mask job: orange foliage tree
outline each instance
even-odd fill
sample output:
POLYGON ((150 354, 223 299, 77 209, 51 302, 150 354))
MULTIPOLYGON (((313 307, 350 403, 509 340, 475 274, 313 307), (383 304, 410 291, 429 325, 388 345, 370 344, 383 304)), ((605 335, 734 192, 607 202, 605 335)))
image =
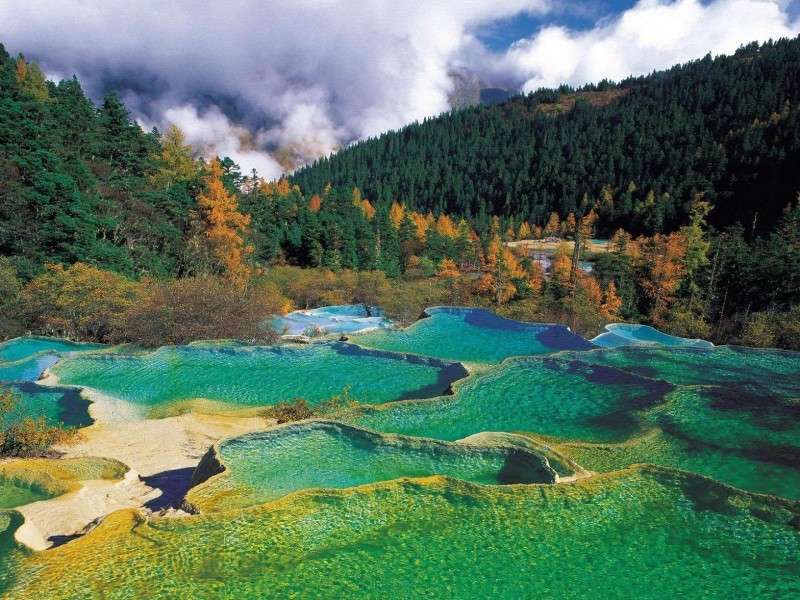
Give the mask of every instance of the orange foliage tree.
POLYGON ((390 211, 389 214, 391 222, 395 229, 399 229, 401 224, 405 217, 405 209, 402 204, 396 203, 398 202, 393 202, 390 207, 390 211))
POLYGON ((246 258, 253 252, 252 246, 247 245, 245 241, 251 216, 239 212, 236 196, 227 190, 222 180, 222 167, 218 159, 211 162, 206 180, 206 190, 198 196, 199 217, 202 234, 196 241, 196 245, 201 246, 211 272, 222 274, 237 282, 243 282, 252 274, 246 258))
POLYGON ((684 258, 686 251, 685 237, 680 233, 673 233, 668 235, 657 234, 652 237, 638 240, 636 246, 640 254, 639 258, 642 267, 639 284, 651 303, 650 319, 657 326, 664 326, 668 311, 675 299, 675 294, 685 274, 684 258))

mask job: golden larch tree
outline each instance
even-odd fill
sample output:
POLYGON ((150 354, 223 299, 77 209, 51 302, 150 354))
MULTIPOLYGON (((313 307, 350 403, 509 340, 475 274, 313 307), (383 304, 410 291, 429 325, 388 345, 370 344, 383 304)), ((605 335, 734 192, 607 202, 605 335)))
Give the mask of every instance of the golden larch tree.
POLYGON ((561 226, 559 217, 556 212, 551 212, 549 217, 548 222, 544 229, 543 233, 545 237, 555 236, 559 236, 561 231, 561 226))
POLYGON ((399 229, 405 217, 405 209, 403 205, 396 202, 393 202, 390 207, 390 211, 389 215, 393 226, 395 229, 399 229))
POLYGON ((450 217, 445 214, 441 214, 436 222, 436 230, 440 235, 451 238, 455 238, 457 236, 458 232, 457 228, 450 217))
POLYGON ((238 282, 245 282, 251 272, 246 259, 254 250, 245 242, 251 217, 238 211, 237 197, 226 189, 222 179, 222 166, 217 158, 209 166, 205 191, 198 196, 198 204, 204 242, 206 253, 210 260, 211 271, 223 274, 238 282))

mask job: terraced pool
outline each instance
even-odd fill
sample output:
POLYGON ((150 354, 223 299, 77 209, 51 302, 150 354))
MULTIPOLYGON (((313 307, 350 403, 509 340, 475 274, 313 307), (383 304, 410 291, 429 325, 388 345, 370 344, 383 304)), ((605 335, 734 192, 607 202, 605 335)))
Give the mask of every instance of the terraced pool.
POLYGON ((193 598, 340 597, 796 597, 800 589, 800 353, 708 345, 637 327, 611 327, 603 349, 558 326, 517 323, 477 309, 436 308, 411 328, 352 335, 360 345, 330 342, 299 346, 251 347, 236 343, 201 343, 146 352, 80 353, 52 348, 43 339, 0 345, 0 368, 15 369, 24 412, 66 423, 65 389, 34 385, 46 356, 62 359, 47 366, 63 385, 87 387, 135 407, 138 417, 169 415, 182 410, 246 410, 300 397, 317 404, 347 389, 358 405, 335 414, 338 421, 304 420, 217 442, 201 461, 185 506, 200 512, 177 520, 119 510, 84 537, 36 555, 20 551, 12 535, 21 522, 12 507, 73 489, 81 477, 119 477, 126 469, 121 463, 51 461, 36 467, 45 474, 26 479, 32 464, 0 467, 0 591, 11 598, 138 597, 193 598), (469 376, 458 360, 477 367, 469 376))
POLYGON ((553 483, 557 475, 544 458, 524 448, 500 443, 492 445, 452 444, 422 439, 383 435, 329 421, 311 421, 277 427, 262 433, 255 433, 223 441, 206 456, 197 472, 214 473, 212 466, 219 464, 226 469, 223 473, 191 490, 187 500, 202 510, 227 510, 272 501, 295 491, 313 488, 345 488, 404 477, 420 477, 439 474, 482 484, 553 483))
POLYGON ((251 347, 218 344, 164 347, 146 354, 87 354, 64 359, 51 369, 61 383, 86 387, 139 406, 145 414, 167 414, 199 399, 212 402, 230 409, 259 407, 302 397, 313 405, 348 389, 351 396, 364 403, 382 403, 410 397, 428 397, 444 393, 454 381, 467 374, 460 364, 429 358, 366 350, 350 344, 330 342, 297 346, 251 347))
POLYGON ((585 596, 627 598, 659 597, 795 597, 800 591, 800 533, 796 525, 800 512, 797 502, 746 494, 694 475, 651 467, 644 467, 563 485, 483 486, 441 478, 389 483, 338 491, 294 494, 278 502, 242 510, 181 519, 140 519, 131 511, 117 512, 86 537, 17 563, 11 598, 76 598, 102 594, 107 598, 148 597, 180 598, 345 597, 404 597, 501 598, 585 596))
POLYGON ((525 323, 503 318, 483 309, 447 307, 426 308, 426 316, 404 330, 379 330, 352 336, 351 341, 362 346, 395 352, 414 353, 451 360, 473 363, 497 363, 508 357, 545 354, 563 350, 583 350, 593 348, 592 344, 561 325, 525 323))
POLYGON ((616 368, 588 365, 580 361, 546 357, 510 359, 487 373, 472 377, 459 386, 455 395, 419 402, 407 402, 346 417, 359 425, 373 430, 448 440, 456 440, 483 431, 535 432, 541 435, 580 440, 603 441, 621 441, 642 430, 643 425, 638 415, 641 411, 664 402, 666 394, 673 388, 668 383, 637 376, 616 368))

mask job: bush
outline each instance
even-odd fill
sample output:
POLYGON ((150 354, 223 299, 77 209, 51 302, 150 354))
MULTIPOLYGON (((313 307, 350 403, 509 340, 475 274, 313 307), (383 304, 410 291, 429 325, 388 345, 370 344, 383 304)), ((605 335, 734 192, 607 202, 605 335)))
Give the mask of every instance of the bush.
POLYGON ((310 405, 304 398, 297 398, 288 402, 280 402, 259 412, 260 416, 269 419, 276 419, 278 424, 298 421, 315 417, 325 417, 332 418, 342 411, 355 407, 359 404, 350 394, 349 385, 341 392, 315 406, 310 405))
POLYGON ((195 340, 235 339, 251 343, 272 343, 278 337, 268 324, 269 316, 285 311, 287 301, 274 286, 263 283, 252 284, 243 289, 220 277, 212 276, 200 276, 163 282, 144 282, 150 289, 141 302, 129 308, 118 321, 114 336, 115 340, 132 342, 150 347, 168 344, 184 344, 195 340))
POLYGON ((264 409, 258 414, 263 417, 269 419, 276 419, 278 424, 303 420, 315 416, 314 410, 304 398, 296 398, 294 401, 280 402, 264 409))
POLYGON ((772 321, 770 314, 766 312, 761 312, 757 313, 753 313, 745 325, 741 340, 743 345, 755 347, 774 347, 776 343, 776 339, 772 321))
POLYGON ((8 417, 14 411, 17 401, 16 395, 10 390, 0 390, 0 442, 0 456, 9 457, 21 457, 42 456, 48 454, 52 445, 67 441, 76 435, 74 430, 49 425, 43 417, 35 418, 26 417, 19 421, 11 424, 7 424, 8 417))
POLYGON ((36 277, 21 291, 21 308, 31 329, 45 335, 52 335, 69 338, 104 342, 108 340, 119 316, 138 301, 141 295, 141 288, 138 284, 118 274, 81 263, 76 263, 67 268, 62 265, 47 265, 45 272, 36 277))

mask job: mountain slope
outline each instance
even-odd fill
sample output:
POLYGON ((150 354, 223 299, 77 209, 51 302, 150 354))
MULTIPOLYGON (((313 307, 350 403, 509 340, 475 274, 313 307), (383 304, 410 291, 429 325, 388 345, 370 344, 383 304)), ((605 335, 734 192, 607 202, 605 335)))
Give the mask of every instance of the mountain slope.
POLYGON ((398 200, 413 208, 473 216, 480 227, 492 213, 544 223, 552 210, 564 215, 581 207, 584 197, 600 200, 600 230, 607 232, 621 225, 638 233, 671 230, 685 221, 687 203, 700 193, 716 207, 709 220, 718 226, 738 222, 767 231, 800 189, 800 128, 797 121, 800 102, 800 42, 800 38, 743 47, 732 56, 704 59, 615 85, 606 82, 579 90, 545 90, 496 105, 465 108, 364 141, 298 171, 292 179, 308 192, 321 190, 326 184, 358 186, 367 197, 380 201, 398 200))

